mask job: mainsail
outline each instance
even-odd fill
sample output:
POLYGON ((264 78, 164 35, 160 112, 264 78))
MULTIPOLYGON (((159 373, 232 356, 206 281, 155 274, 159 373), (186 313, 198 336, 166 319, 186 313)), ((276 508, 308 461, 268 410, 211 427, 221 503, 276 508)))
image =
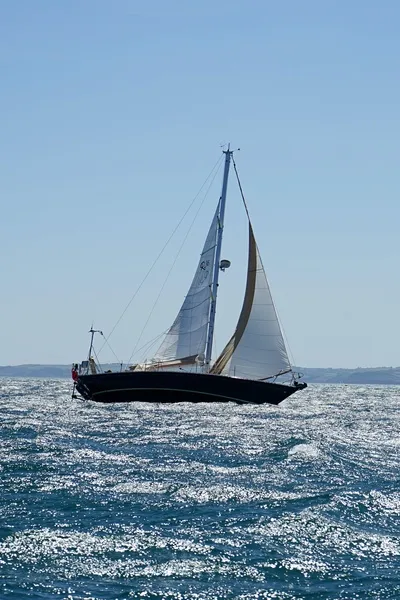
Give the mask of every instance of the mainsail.
POLYGON ((199 357, 200 361, 204 355, 206 345, 211 299, 212 301, 210 288, 212 280, 215 256, 217 232, 219 225, 219 204, 211 224, 195 274, 187 295, 175 320, 165 337, 154 359, 155 362, 166 363, 178 361, 175 365, 179 368, 179 359, 190 359, 183 362, 193 364, 199 357))
POLYGON ((291 367, 266 276, 259 253, 250 221, 249 222, 249 252, 247 281, 244 301, 235 332, 212 368, 211 373, 251 379, 265 379, 291 371, 291 367))

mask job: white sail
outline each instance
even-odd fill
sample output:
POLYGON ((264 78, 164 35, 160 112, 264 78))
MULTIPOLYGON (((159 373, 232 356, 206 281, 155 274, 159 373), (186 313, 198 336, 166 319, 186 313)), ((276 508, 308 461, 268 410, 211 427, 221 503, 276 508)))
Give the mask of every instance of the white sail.
POLYGON ((266 379, 290 371, 291 367, 266 276, 255 240, 251 225, 249 222, 249 257, 247 282, 244 302, 237 326, 234 334, 212 368, 213 373, 252 379, 266 379))
POLYGON ((187 358, 192 358, 192 364, 199 362, 204 355, 206 345, 211 299, 211 286, 215 256, 217 232, 219 225, 218 215, 220 211, 218 207, 209 230, 191 286, 180 310, 172 326, 166 335, 158 351, 155 356, 154 361, 162 363, 187 358))

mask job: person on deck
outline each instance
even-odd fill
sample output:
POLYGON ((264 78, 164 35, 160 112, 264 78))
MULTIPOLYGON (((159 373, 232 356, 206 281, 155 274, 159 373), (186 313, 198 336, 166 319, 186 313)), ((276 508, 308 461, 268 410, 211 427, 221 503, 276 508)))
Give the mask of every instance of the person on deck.
POLYGON ((71 372, 72 378, 75 383, 78 379, 78 364, 73 364, 71 372))

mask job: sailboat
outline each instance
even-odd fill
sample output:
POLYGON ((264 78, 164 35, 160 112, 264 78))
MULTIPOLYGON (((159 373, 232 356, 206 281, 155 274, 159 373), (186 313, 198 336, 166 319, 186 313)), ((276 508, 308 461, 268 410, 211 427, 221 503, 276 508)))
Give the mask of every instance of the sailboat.
POLYGON ((233 402, 241 404, 268 404, 277 405, 295 392, 308 387, 292 369, 266 275, 257 245, 232 152, 229 146, 225 153, 222 190, 191 285, 174 322, 167 332, 158 350, 150 362, 133 365, 121 372, 101 372, 92 355, 94 330, 90 329, 91 339, 88 360, 73 366, 74 389, 86 400, 109 403, 140 401, 164 403, 177 402, 233 402), (216 360, 212 362, 212 353, 220 272, 231 266, 228 260, 221 260, 221 254, 228 180, 231 163, 233 163, 248 220, 248 256, 247 277, 244 300, 237 324, 233 334, 216 360))

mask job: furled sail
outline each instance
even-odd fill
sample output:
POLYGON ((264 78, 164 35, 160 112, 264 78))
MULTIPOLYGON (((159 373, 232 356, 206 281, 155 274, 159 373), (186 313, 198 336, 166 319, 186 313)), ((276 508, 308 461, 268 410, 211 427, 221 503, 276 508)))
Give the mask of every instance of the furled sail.
POLYGON ((253 233, 251 224, 249 221, 249 252, 247 281, 244 301, 236 329, 232 337, 213 366, 212 373, 251 379, 265 379, 291 371, 291 367, 266 276, 253 233))
POLYGON ((207 339, 207 333, 211 300, 211 292, 210 288, 212 280, 215 256, 217 233, 219 225, 219 206, 218 206, 206 239, 193 280, 182 306, 173 324, 166 335, 154 359, 155 362, 164 363, 190 357, 192 363, 198 363, 199 359, 204 356, 207 339))

